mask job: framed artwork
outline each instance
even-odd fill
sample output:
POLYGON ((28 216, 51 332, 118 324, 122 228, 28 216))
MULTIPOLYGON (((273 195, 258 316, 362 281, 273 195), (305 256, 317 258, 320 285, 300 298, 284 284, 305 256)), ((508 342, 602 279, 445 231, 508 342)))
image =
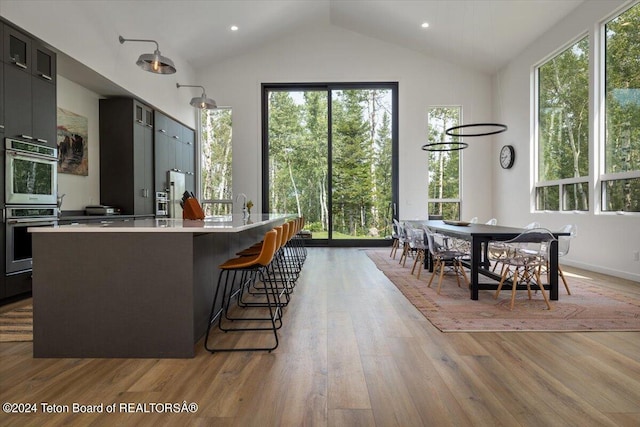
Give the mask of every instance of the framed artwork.
POLYGON ((58 172, 77 175, 88 176, 88 119, 77 114, 61 108, 57 108, 57 122, 58 172))

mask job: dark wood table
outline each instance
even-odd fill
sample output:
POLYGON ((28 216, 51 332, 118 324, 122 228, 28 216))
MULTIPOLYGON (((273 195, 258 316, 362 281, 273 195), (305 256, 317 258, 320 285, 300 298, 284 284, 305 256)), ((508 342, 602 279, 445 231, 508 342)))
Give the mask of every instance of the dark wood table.
MULTIPOLYGON (((471 250, 469 266, 470 270, 470 295, 472 300, 478 300, 478 290, 496 290, 501 276, 490 270, 490 261, 482 247, 486 248, 490 241, 504 241, 512 239, 526 230, 521 228, 481 224, 470 224, 465 226, 449 225, 440 220, 427 220, 425 221, 410 221, 415 225, 420 224, 445 235, 466 240, 471 242, 471 250), (492 283, 480 282, 480 275, 492 278, 492 283)), ((545 289, 549 290, 551 300, 558 300, 558 252, 557 241, 553 241, 550 248, 549 270, 548 275, 549 283, 545 285, 545 289)), ((568 235, 568 233, 550 231, 555 237, 568 235)), ((518 289, 526 289, 526 285, 518 285, 518 289)))

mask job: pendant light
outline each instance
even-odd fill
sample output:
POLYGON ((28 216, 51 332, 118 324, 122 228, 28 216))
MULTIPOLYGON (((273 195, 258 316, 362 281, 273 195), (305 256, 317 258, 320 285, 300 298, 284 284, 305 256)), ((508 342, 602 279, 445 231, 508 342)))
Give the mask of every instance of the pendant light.
POLYGON ((478 137, 498 134, 504 132, 508 129, 507 125, 499 123, 471 123, 473 124, 468 124, 451 127, 445 130, 446 135, 457 137, 478 137), (465 131, 474 128, 474 129, 465 133, 465 131))
POLYGON ((462 150, 468 147, 467 143, 459 141, 446 141, 442 142, 434 142, 425 144, 422 146, 422 150, 432 152, 440 152, 457 151, 462 150))
POLYGON ((199 97, 195 97, 191 99, 190 103, 193 107, 201 109, 216 109, 217 107, 216 101, 212 99, 207 97, 205 90, 203 86, 195 85, 183 85, 176 83, 176 88, 187 87, 196 87, 202 89, 202 95, 199 97))
POLYGON ((161 55, 158 44, 155 40, 139 39, 126 39, 119 35, 119 42, 122 44, 127 41, 140 42, 151 42, 156 44, 156 49, 153 54, 144 54, 140 55, 136 63, 141 68, 146 71, 158 74, 175 74, 176 69, 172 60, 161 55))

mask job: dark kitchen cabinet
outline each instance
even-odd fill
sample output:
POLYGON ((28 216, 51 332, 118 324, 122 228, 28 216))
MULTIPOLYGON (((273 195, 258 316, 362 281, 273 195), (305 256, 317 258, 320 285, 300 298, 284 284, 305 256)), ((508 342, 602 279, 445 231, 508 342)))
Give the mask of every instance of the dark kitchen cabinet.
POLYGON ((33 119, 32 124, 32 132, 35 137, 36 141, 52 147, 57 147, 57 115, 56 110, 57 106, 56 93, 56 86, 49 82, 34 78, 32 81, 32 97, 33 101, 32 106, 33 119))
POLYGON ((54 84, 56 83, 57 66, 56 65, 56 54, 35 40, 32 47, 32 74, 40 80, 54 84))
POLYGON ((19 137, 32 139, 32 76, 11 64, 5 64, 4 76, 5 100, 6 109, 5 114, 5 135, 8 137, 19 137))
POLYGON ((5 62, 4 51, 4 39, 5 41, 4 34, 4 25, 1 21, 0 24, 0 40, 2 40, 2 42, 0 44, 0 57, 2 60, 2 62, 5 62))
POLYGON ((145 215, 155 213, 154 205, 155 199, 154 188, 153 109, 135 100, 127 98, 115 98, 113 99, 101 99, 99 111, 100 121, 100 185, 101 203, 120 208, 123 214, 145 215))
POLYGON ((183 127, 182 152, 182 168, 186 174, 185 179, 185 190, 195 193, 195 131, 187 127, 183 127))
POLYGON ((4 130, 5 136, 31 140, 53 147, 57 147, 56 136, 57 113, 56 108, 56 57, 55 53, 16 29, 5 24, 3 33, 4 69, 3 83, 4 87, 4 130))
POLYGON ((0 63, 0 132, 4 138, 5 124, 5 117, 4 110, 5 100, 4 77, 4 70, 5 64, 0 63))
POLYGON ((162 113, 155 111, 155 139, 154 143, 155 153, 155 185, 156 191, 166 191, 169 187, 167 181, 167 172, 175 168, 175 152, 174 148, 175 140, 170 136, 169 122, 172 120, 162 113))
POLYGON ((162 191, 168 188, 167 177, 167 172, 171 170, 177 170, 185 173, 185 190, 195 192, 194 131, 161 113, 156 111, 155 116, 156 123, 155 138, 155 182, 157 191, 162 191))
POLYGON ((27 72, 31 72, 30 68, 32 63, 32 52, 31 48, 32 40, 29 36, 10 26, 5 25, 3 34, 4 62, 9 64, 13 64, 18 68, 25 70, 27 72))

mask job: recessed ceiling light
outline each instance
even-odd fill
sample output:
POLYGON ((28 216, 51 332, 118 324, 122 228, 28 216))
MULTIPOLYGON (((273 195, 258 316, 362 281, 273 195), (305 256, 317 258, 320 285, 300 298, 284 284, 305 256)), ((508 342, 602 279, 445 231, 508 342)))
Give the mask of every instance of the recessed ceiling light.
POLYGON ((429 23, 427 22, 423 22, 421 25, 422 28, 427 28, 429 27, 429 23))
POLYGON ((234 25, 233 25, 230 27, 231 31, 236 31, 238 30, 238 26, 234 25))

